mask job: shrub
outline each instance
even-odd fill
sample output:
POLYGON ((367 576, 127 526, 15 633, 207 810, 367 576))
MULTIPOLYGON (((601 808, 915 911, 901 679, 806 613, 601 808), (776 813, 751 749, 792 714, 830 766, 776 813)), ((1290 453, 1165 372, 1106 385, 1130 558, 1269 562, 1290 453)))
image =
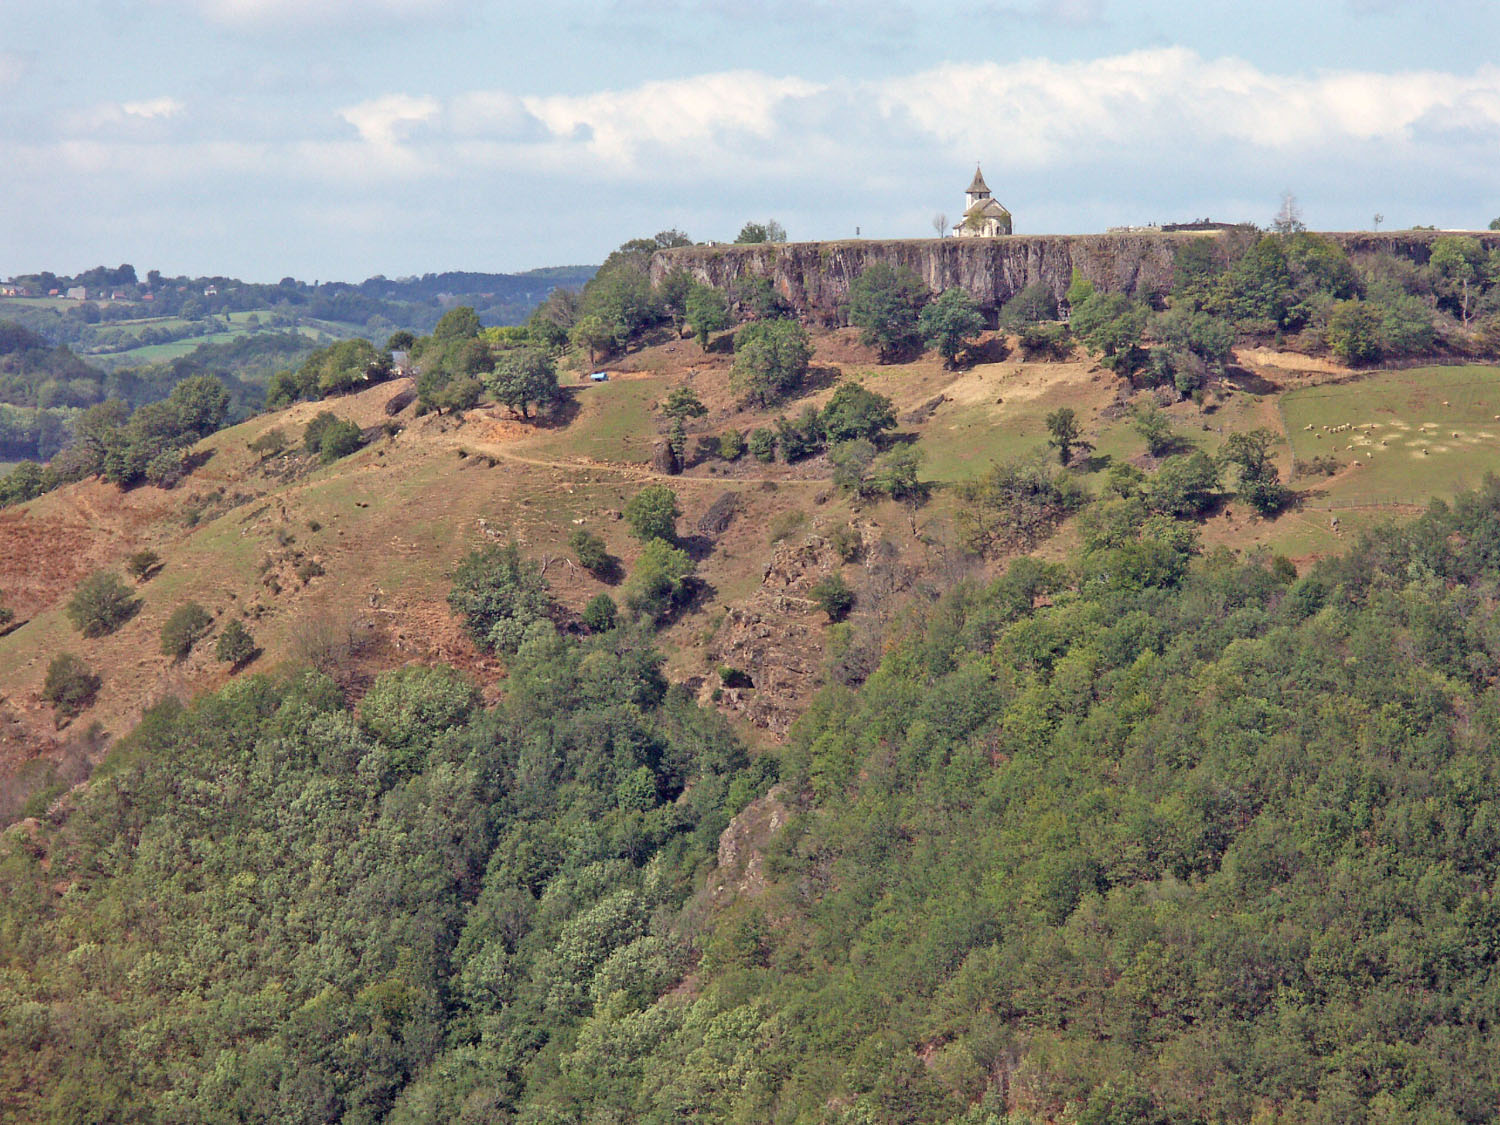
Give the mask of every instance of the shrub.
POLYGON ((574 552, 579 563, 584 569, 597 576, 612 569, 614 561, 607 550, 607 546, 602 538, 582 528, 577 528, 570 534, 569 545, 574 552))
POLYGON ((600 593, 588 602, 582 613, 583 624, 592 632, 598 633, 605 632, 615 627, 619 610, 613 599, 607 593, 600 593))
POLYGON ((408 665, 381 673, 359 704, 358 712, 361 725, 368 734, 390 749, 410 751, 430 743, 438 735, 462 725, 478 703, 477 691, 456 670, 446 665, 429 666, 408 665))
POLYGON ((362 444, 362 432, 359 426, 351 421, 339 419, 325 428, 320 437, 318 450, 320 463, 328 464, 358 450, 362 444))
POLYGON ((273 427, 248 444, 248 449, 259 456, 263 460, 273 457, 283 452, 288 446, 288 440, 283 430, 278 427, 273 427))
POLYGON ((162 653, 178 660, 184 659, 188 655, 195 643, 207 633, 212 623, 212 617, 200 604, 190 601, 178 607, 169 617, 161 629, 160 638, 162 653))
POLYGON ((215 650, 216 657, 219 661, 237 667, 249 661, 258 651, 249 630, 238 620, 231 620, 220 633, 215 650))
POLYGON ((745 439, 738 429, 730 429, 720 436, 718 440, 718 454, 724 461, 735 461, 745 453, 745 439))
POLYGON ((719 665, 716 671, 723 687, 734 689, 754 689, 754 684, 752 677, 742 670, 726 665, 719 665))
POLYGON ((1050 286, 1043 282, 1035 282, 1021 290, 1004 303, 999 314, 1000 327, 1007 329, 1020 329, 1045 321, 1054 321, 1058 314, 1057 302, 1050 286))
POLYGON ((659 620, 687 598, 688 580, 693 572, 693 565, 687 553, 658 537, 647 542, 625 587, 626 604, 632 611, 649 620, 659 620))
POLYGON ((308 422, 304 430, 303 437, 304 448, 310 453, 315 453, 319 452, 323 435, 327 429, 339 421, 338 417, 330 411, 321 411, 308 422))
POLYGON ((111 572, 97 572, 81 582, 65 610, 70 620, 86 637, 97 637, 113 632, 132 616, 140 606, 139 600, 133 597, 118 575, 111 572))
POLYGON ((466 631, 482 649, 514 653, 532 624, 550 621, 552 603, 549 587, 536 563, 522 558, 518 544, 512 542, 503 547, 491 545, 472 553, 456 568, 453 587, 448 596, 449 607, 464 617, 466 631))
POLYGON ((13 610, 6 606, 0 603, 0 634, 3 634, 9 627, 14 620, 15 615, 13 610))
POLYGON ((1339 301, 1330 316, 1325 336, 1331 351, 1341 362, 1353 366, 1371 363, 1380 357, 1380 338, 1382 323, 1379 311, 1366 302, 1355 300, 1339 301))
POLYGON ((295 572, 300 580, 305 584, 313 578, 324 575, 325 571, 321 564, 313 559, 305 558, 298 561, 295 567, 295 572))
POLYGON ((127 571, 136 581, 143 581, 158 569, 162 561, 160 556, 152 550, 146 549, 131 554, 127 559, 125 566, 127 571))
POLYGON ((815 583, 810 590, 811 597, 824 611, 831 622, 841 621, 853 607, 855 600, 855 595, 840 573, 834 572, 815 583))
POLYGON ((183 461, 180 450, 164 450, 151 459, 146 465, 144 472, 147 482, 162 489, 170 489, 180 482, 184 474, 183 461))
POLYGON ((815 407, 807 405, 793 421, 783 417, 776 419, 777 440, 783 460, 789 464, 814 455, 823 450, 826 444, 821 415, 815 407))
POLYGON ((676 494, 664 484, 653 484, 645 487, 626 504, 623 514, 631 526, 633 534, 642 541, 662 540, 676 542, 676 520, 681 514, 676 494))
POLYGON ((735 339, 735 358, 730 381, 731 387, 742 402, 769 405, 790 395, 802 385, 812 354, 812 346, 806 329, 799 322, 788 320, 754 321, 740 330, 735 339))
POLYGON ((1028 324, 1020 329, 1018 339, 1023 356, 1027 360, 1065 360, 1071 352, 1071 340, 1068 325, 1061 323, 1028 324))
POLYGON ((862 538, 858 532, 847 524, 841 524, 829 531, 828 538, 831 546, 842 562, 848 563, 857 560, 862 550, 862 538))
POLYGON ((751 432, 748 439, 748 448, 751 454, 759 461, 768 463, 774 460, 777 452, 777 438, 775 432, 765 427, 759 427, 751 432))
POLYGON ((81 659, 64 651, 50 662, 45 678, 41 697, 54 705, 58 714, 70 718, 76 716, 91 703, 97 694, 102 682, 81 659))
POLYGON ((1084 501, 1076 483, 1062 471, 1053 471, 1039 460, 1020 459, 999 463, 978 477, 959 482, 954 489, 960 503, 955 519, 963 549, 978 555, 1028 550, 1050 534, 1065 515, 1084 501))

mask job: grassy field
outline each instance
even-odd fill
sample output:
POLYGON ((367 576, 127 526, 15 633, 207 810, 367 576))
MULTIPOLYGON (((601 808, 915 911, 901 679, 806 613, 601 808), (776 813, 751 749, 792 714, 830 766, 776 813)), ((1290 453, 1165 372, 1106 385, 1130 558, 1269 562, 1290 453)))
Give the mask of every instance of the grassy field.
POLYGON ((1285 395, 1281 402, 1288 435, 1299 462, 1330 455, 1346 466, 1359 462, 1361 468, 1344 471, 1324 484, 1311 480, 1318 498, 1308 502, 1332 505, 1424 504, 1430 496, 1446 497, 1479 483, 1486 472, 1500 472, 1500 368, 1473 366, 1428 368, 1381 372, 1346 384, 1308 388, 1285 395))
POLYGON ((664 393, 662 382, 654 379, 630 379, 581 386, 575 391, 578 414, 566 429, 540 431, 535 439, 526 443, 528 453, 540 457, 581 458, 639 464, 649 463, 656 434, 650 408, 664 393))

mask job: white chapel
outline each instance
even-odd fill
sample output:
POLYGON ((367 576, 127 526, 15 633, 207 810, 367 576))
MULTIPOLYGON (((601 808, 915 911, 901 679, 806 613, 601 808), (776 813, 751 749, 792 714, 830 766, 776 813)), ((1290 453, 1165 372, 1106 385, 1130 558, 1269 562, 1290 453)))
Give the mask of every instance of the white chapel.
POLYGON ((953 229, 957 237, 996 237, 1012 234, 1012 216, 1008 210, 993 198, 977 165, 974 177, 966 193, 966 204, 962 219, 953 229))

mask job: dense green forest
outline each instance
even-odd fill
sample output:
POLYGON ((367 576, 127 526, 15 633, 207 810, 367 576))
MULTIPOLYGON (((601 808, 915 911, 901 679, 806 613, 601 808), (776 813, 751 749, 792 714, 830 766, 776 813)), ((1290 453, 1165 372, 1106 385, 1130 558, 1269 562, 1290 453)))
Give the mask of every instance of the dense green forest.
POLYGON ((1284 559, 1197 553, 1190 525, 1127 517, 1105 504, 1070 567, 1020 559, 988 586, 962 582, 877 638, 849 630, 835 646, 829 684, 782 751, 749 757, 717 719, 665 684, 647 639, 628 627, 581 639, 533 627, 519 645, 503 702, 487 711, 455 672, 413 667, 386 674, 353 709, 324 677, 247 678, 191 706, 160 704, 73 799, 7 835, 0 856, 0 1112, 11 1121, 415 1121, 1285 1122, 1488 1121, 1500 1096, 1496 774, 1500 481, 1402 527, 1386 526, 1299 577, 1284 559), (765 886, 710 896, 706 883, 729 818, 755 800, 789 818, 764 847, 765 886))

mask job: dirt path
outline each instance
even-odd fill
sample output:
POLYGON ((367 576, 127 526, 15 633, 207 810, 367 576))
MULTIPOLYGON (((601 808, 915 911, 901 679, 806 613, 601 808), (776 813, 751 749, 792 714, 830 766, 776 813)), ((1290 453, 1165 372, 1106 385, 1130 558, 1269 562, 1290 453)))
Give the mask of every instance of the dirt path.
POLYGON ((527 456, 516 451, 509 444, 450 437, 444 440, 447 446, 532 466, 574 472, 608 472, 636 480, 699 484, 722 487, 735 484, 757 485, 762 484, 827 487, 830 483, 826 478, 806 479, 759 476, 697 477, 664 473, 646 467, 608 462, 577 460, 557 460, 527 456))

